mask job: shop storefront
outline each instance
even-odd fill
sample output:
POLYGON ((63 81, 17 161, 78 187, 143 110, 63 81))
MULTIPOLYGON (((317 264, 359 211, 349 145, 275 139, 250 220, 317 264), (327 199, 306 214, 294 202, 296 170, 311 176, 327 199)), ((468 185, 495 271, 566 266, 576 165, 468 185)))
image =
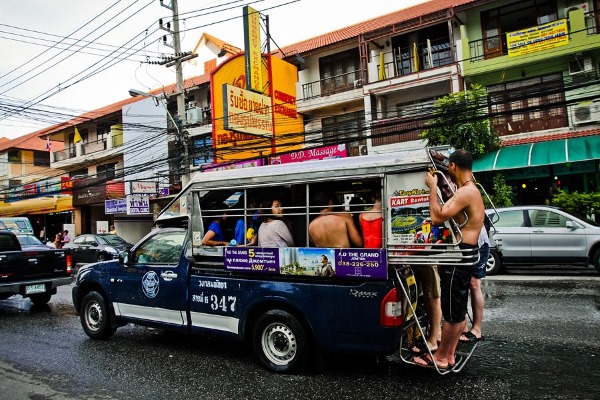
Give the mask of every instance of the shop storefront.
POLYGON ((498 173, 502 174, 508 185, 512 186, 518 204, 543 204, 551 199, 558 189, 574 192, 595 192, 600 190, 600 136, 588 136, 504 147, 479 159, 474 161, 473 171, 476 177, 486 188, 491 190, 493 183, 493 179, 498 173))

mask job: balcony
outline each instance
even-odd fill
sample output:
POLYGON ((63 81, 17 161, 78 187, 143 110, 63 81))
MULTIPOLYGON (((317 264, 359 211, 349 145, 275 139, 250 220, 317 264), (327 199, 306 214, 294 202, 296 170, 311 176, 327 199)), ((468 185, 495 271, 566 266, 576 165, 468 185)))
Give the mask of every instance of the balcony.
POLYGON ((424 130, 426 118, 390 118, 374 121, 371 126, 371 132, 372 146, 381 146, 390 144, 407 142, 421 139, 420 135, 424 130))
MULTIPOLYGON (((536 61, 555 60, 561 57, 569 57, 576 52, 582 52, 597 48, 597 37, 599 33, 599 26, 600 12, 596 11, 585 13, 581 10, 569 12, 568 23, 568 42, 563 44, 550 43, 545 45, 528 44, 524 51, 512 55, 510 59, 511 64, 516 67, 532 62, 528 57, 523 57, 522 54, 536 53, 536 61)), ((507 33, 470 41, 464 45, 465 58, 464 71, 467 76, 470 70, 477 68, 479 72, 490 72, 484 68, 488 66, 492 69, 505 69, 509 51, 507 33)), ((555 40, 551 34, 547 40, 555 40)), ((534 27, 525 27, 521 30, 526 30, 534 27)), ((552 22, 563 21, 561 19, 552 22)), ((512 51, 519 48, 515 47, 512 51)))
POLYGON ((85 143, 79 142, 68 147, 61 151, 53 152, 51 158, 51 168, 62 168, 78 164, 84 156, 88 160, 96 160, 100 161, 122 154, 123 140, 123 133, 117 133, 106 138, 102 138, 95 141, 85 143))
POLYGON ((384 53, 382 62, 381 56, 378 51, 373 51, 368 64, 369 82, 375 82, 404 76, 445 66, 454 63, 456 58, 452 51, 448 36, 415 44, 412 49, 408 46, 399 48, 400 50, 384 53))
POLYGON ((362 82, 359 71, 353 71, 348 73, 326 78, 313 82, 305 84, 302 84, 302 100, 308 100, 356 89, 362 87, 362 82))
POLYGON ((82 145, 82 155, 90 155, 97 152, 102 151, 107 149, 107 140, 105 139, 98 139, 98 140, 91 142, 86 143, 82 145))

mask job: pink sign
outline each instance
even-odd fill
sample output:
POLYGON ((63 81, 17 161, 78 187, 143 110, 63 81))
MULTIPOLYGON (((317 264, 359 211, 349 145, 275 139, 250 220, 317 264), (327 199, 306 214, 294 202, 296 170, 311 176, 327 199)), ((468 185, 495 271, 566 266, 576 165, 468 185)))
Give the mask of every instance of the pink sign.
POLYGON ((299 162, 311 160, 319 160, 333 158, 346 158, 346 147, 343 143, 338 145, 334 145, 302 150, 279 156, 271 157, 271 164, 281 164, 295 162, 299 162))

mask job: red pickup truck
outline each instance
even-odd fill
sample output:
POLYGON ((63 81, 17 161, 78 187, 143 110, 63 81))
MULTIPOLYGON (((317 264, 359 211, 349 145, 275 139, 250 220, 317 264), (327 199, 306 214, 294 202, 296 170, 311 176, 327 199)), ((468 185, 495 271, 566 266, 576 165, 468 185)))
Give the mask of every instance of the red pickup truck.
POLYGON ((24 297, 29 297, 35 305, 46 304, 56 292, 58 286, 71 284, 73 280, 71 265, 71 256, 68 249, 39 248, 23 250, 16 235, 12 232, 7 230, 0 230, 0 300, 4 300, 18 293, 24 297))

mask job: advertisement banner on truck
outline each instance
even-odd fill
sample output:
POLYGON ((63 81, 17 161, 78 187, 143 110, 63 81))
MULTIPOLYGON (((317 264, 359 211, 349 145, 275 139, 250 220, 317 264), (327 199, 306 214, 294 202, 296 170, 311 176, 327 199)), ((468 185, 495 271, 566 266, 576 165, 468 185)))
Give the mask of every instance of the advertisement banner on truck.
POLYGON ((306 276, 362 278, 371 279, 387 279, 387 267, 384 249, 373 249, 353 248, 343 249, 321 248, 294 248, 230 247, 225 247, 224 252, 225 270, 261 273, 269 274, 306 276))

